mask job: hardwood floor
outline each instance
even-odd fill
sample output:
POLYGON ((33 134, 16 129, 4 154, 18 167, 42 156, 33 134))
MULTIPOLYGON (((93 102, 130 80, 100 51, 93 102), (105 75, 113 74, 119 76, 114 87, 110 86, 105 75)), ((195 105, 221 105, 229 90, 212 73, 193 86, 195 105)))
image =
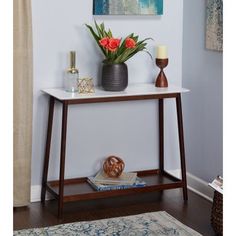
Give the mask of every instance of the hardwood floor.
POLYGON ((165 211, 186 225, 194 229, 205 236, 211 236, 215 235, 210 223, 210 216, 212 203, 192 192, 188 190, 189 198, 188 203, 184 203, 182 196, 182 192, 179 188, 175 190, 165 190, 163 193, 159 192, 139 194, 121 197, 117 197, 105 199, 101 199, 94 201, 86 201, 70 203, 65 204, 63 220, 57 220, 57 202, 53 200, 46 202, 44 207, 41 203, 31 203, 28 207, 18 208, 14 209, 14 230, 37 227, 42 227, 71 222, 106 218, 139 214, 147 212, 160 211, 165 211))

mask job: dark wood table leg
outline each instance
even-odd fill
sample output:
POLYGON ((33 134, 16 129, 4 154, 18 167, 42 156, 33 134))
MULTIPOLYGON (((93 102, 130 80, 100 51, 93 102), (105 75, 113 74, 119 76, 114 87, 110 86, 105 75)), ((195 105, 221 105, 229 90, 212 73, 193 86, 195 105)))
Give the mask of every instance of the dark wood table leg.
POLYGON ((159 168, 161 172, 162 174, 164 170, 164 101, 163 99, 159 99, 159 168))
POLYGON ((63 103, 62 116, 62 121, 61 140, 61 144, 60 163, 60 167, 59 186, 59 192, 58 211, 58 217, 61 218, 62 216, 63 211, 63 207, 64 201, 63 203, 64 191, 64 182, 65 164, 66 145, 67 121, 68 107, 68 104, 65 100, 63 103))
POLYGON ((183 197, 185 201, 188 200, 187 187, 186 169, 185 158, 185 152, 184 139, 183 122, 182 111, 181 94, 178 94, 176 98, 177 117, 178 123, 179 144, 180 152, 181 165, 181 169, 183 185, 183 197))
POLYGON ((50 96, 49 105, 48 123, 47 134, 46 144, 45 151, 44 163, 42 179, 41 199, 42 204, 43 203, 45 202, 46 188, 48 174, 48 170, 50 155, 50 148, 51 144, 52 128, 53 122, 54 104, 55 102, 54 97, 50 96))

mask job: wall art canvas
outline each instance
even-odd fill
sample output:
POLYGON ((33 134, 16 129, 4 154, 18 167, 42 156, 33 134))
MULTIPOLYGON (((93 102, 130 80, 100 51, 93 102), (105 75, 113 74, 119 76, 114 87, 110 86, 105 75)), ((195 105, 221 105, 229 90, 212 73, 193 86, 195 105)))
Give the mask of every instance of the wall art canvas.
POLYGON ((223 0, 207 0, 206 15, 206 48, 212 50, 222 51, 223 49, 223 0))
POLYGON ((93 14, 96 15, 162 15, 163 13, 163 0, 94 0, 93 9, 93 14))

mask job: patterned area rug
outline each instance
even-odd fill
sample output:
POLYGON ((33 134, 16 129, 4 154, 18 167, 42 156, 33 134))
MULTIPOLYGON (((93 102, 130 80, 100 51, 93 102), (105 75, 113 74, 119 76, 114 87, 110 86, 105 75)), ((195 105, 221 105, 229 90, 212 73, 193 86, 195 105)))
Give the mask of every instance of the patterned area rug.
POLYGON ((29 229, 24 230, 14 231, 14 236, 80 236, 154 236, 158 235, 163 236, 200 236, 200 234, 178 221, 170 215, 163 211, 158 212, 148 213, 143 214, 124 217, 112 218, 100 220, 79 222, 59 225, 54 226, 50 227, 29 229))

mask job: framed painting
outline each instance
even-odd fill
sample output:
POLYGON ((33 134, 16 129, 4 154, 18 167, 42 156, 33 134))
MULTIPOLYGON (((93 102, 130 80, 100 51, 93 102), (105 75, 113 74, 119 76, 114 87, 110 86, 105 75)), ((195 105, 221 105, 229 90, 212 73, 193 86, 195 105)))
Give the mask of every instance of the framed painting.
POLYGON ((96 15, 162 15, 163 13, 163 0, 111 0, 94 0, 93 5, 93 14, 96 15))
POLYGON ((223 49, 223 0, 207 0, 206 13, 206 48, 212 50, 222 51, 223 49))

